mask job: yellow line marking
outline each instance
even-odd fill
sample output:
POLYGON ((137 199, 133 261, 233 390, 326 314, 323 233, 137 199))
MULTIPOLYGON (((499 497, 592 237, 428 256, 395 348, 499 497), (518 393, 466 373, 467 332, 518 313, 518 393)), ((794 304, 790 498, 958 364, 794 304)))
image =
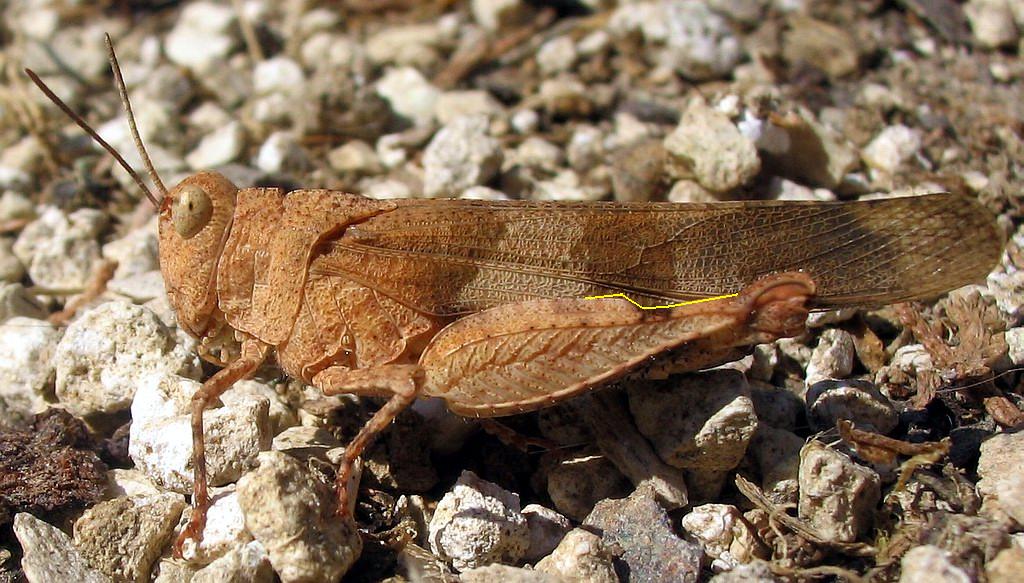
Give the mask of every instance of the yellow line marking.
POLYGON ((654 306, 643 306, 627 296, 624 292, 612 294, 593 296, 587 296, 583 299, 590 300, 612 298, 622 297, 637 307, 644 310, 650 310, 670 308, 713 301, 728 298, 736 297, 740 294, 735 293, 694 300, 686 301, 674 304, 654 306))

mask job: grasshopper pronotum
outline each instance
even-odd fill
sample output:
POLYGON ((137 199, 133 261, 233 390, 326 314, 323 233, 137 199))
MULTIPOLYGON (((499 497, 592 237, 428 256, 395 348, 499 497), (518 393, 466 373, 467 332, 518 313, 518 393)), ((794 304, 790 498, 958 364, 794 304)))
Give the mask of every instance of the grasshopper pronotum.
POLYGON ((809 309, 894 302, 935 295, 983 277, 998 259, 1002 245, 992 218, 975 200, 951 194, 845 203, 754 201, 713 204, 488 202, 459 200, 375 200, 340 191, 238 188, 217 172, 199 172, 168 190, 161 182, 139 139, 109 38, 110 59, 136 144, 162 197, 159 201, 123 159, 30 72, 41 89, 115 157, 159 208, 160 265, 180 326, 200 340, 201 357, 224 367, 205 382, 193 401, 194 513, 176 546, 202 533, 208 502, 202 419, 206 406, 272 356, 286 373, 330 394, 349 393, 389 398, 347 447, 337 477, 338 513, 350 513, 350 472, 357 457, 417 395, 440 397, 459 415, 486 417, 513 414, 544 407, 651 367, 694 371, 738 357, 744 348, 801 332, 809 309), (646 312, 621 297, 585 301, 584 296, 624 293, 648 304, 669 303, 727 294, 736 296, 646 312))

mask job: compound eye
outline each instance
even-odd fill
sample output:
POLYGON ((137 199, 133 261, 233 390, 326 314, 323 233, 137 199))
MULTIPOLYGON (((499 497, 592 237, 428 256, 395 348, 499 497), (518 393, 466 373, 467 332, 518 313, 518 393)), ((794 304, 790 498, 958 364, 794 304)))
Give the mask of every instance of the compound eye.
POLYGON ((171 218, 174 229, 182 238, 189 239, 195 235, 206 226, 211 217, 213 209, 213 203, 206 191, 196 185, 189 185, 182 188, 171 208, 171 218))

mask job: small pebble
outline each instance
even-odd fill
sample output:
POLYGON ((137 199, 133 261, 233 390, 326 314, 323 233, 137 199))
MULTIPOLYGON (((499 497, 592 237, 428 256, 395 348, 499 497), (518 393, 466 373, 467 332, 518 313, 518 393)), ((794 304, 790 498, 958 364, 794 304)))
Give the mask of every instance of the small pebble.
POLYGON ((376 82, 376 93, 389 102, 391 108, 395 113, 408 119, 418 126, 427 125, 433 120, 436 103, 440 96, 441 92, 426 80, 418 70, 408 67, 391 68, 376 82))
MULTIPOLYGON (((182 554, 184 559, 198 565, 208 564, 229 553, 252 540, 252 537, 246 529, 243 514, 238 500, 238 496, 233 485, 221 490, 211 492, 211 505, 208 511, 206 524, 202 532, 202 541, 197 544, 192 538, 183 545, 182 554)), ((182 515, 183 526, 191 515, 191 510, 182 515)))
POLYGON ((27 513, 15 514, 13 529, 24 554, 21 561, 21 567, 27 580, 33 583, 60 582, 101 583, 109 583, 113 581, 100 571, 91 567, 86 561, 67 534, 27 513))
POLYGON ((811 441, 802 449, 799 476, 799 515, 816 533, 828 540, 840 542, 853 542, 870 530, 874 523, 875 510, 880 499, 880 479, 877 473, 852 461, 849 457, 816 441, 811 441))
POLYGON ((530 534, 526 517, 521 513, 518 495, 509 492, 490 482, 482 480, 470 471, 464 471, 453 488, 439 502, 429 525, 428 540, 434 553, 460 571, 495 563, 515 564, 526 556, 530 544, 530 534))
POLYGON ((186 163, 194 170, 204 170, 216 168, 234 161, 240 156, 246 144, 246 133, 241 123, 237 121, 232 121, 204 136, 199 143, 185 158, 186 163))
POLYGON ((981 46, 991 49, 1015 46, 1019 37, 1018 25, 1014 24, 1014 16, 1011 6, 1011 2, 1004 0, 971 0, 962 8, 970 23, 975 38, 981 46))
POLYGON ((67 215, 55 207, 46 207, 37 219, 22 229, 13 246, 13 252, 27 269, 30 278, 35 285, 55 290, 79 290, 83 288, 92 274, 93 267, 101 255, 98 237, 105 228, 109 219, 106 213, 93 209, 81 209, 67 215))
POLYGON ((252 541, 235 548, 198 571, 192 577, 189 583, 271 583, 275 582, 275 575, 266 550, 260 542, 252 541))
POLYGON ((526 519, 529 532, 529 547, 524 557, 527 562, 533 563, 552 552, 566 534, 573 528, 569 519, 555 511, 537 504, 530 504, 522 509, 522 514, 526 519))
POLYGON ((892 174, 905 162, 915 155, 922 146, 922 139, 918 131, 902 125, 896 125, 885 128, 862 150, 861 157, 869 167, 888 174, 892 174))
POLYGON ((581 528, 576 528, 569 532, 549 555, 538 562, 536 566, 537 571, 559 576, 572 581, 586 581, 592 583, 618 583, 619 579, 614 568, 612 555, 602 542, 601 537, 581 528))
POLYGON ((253 78, 253 89, 257 95, 266 95, 276 93, 288 95, 300 95, 305 85, 305 78, 301 66, 292 59, 282 56, 277 56, 258 63, 254 69, 253 78))
POLYGON ((472 0, 471 5, 471 12, 476 22, 486 29, 493 31, 524 22, 531 11, 527 4, 524 0, 472 0))
POLYGON ((451 197, 457 195, 467 188, 485 183, 495 175, 501 166, 502 152, 499 142, 487 134, 487 119, 481 116, 458 118, 437 132, 424 151, 423 159, 424 173, 424 197, 451 197))
POLYGON ((309 165, 308 156, 300 144, 297 137, 294 133, 286 131, 279 131, 271 134, 260 147, 256 159, 256 167, 269 174, 275 174, 288 171, 298 171, 309 165))
POLYGON ((809 386, 823 380, 843 378, 851 374, 853 368, 855 353, 853 338, 849 333, 839 329, 831 328, 824 331, 812 353, 806 372, 806 385, 809 386))
POLYGON ((1020 482, 1019 469, 1024 466, 1024 433, 1001 433, 993 436, 981 444, 977 472, 980 479, 977 485, 977 490, 982 499, 982 514, 999 519, 1009 515, 1018 525, 1024 525, 1024 488, 1020 482))
POLYGON ((807 405, 807 416, 814 428, 819 431, 825 431, 835 427, 838 420, 843 419, 852 421, 858 429, 880 433, 884 435, 894 430, 898 423, 898 414, 894 406, 878 389, 874 384, 868 381, 850 379, 841 381, 829 380, 819 381, 809 387, 805 398, 807 405))
POLYGON ((571 69, 578 57, 575 45, 572 39, 566 36, 559 36, 544 43, 538 48, 536 56, 537 63, 542 74, 546 76, 552 76, 571 69))
POLYGON ((688 173, 700 184, 711 191, 722 192, 741 186, 750 180, 759 172, 761 165, 754 143, 743 135, 727 116, 706 105, 702 100, 692 100, 683 115, 678 126, 664 141, 665 149, 683 174, 688 173))
POLYGON ((283 583, 318 581, 338 581, 350 568, 362 551, 362 541, 353 521, 340 519, 335 513, 334 487, 312 474, 305 465, 284 453, 271 451, 259 454, 259 467, 242 477, 237 486, 238 502, 244 515, 246 528, 266 550, 271 564, 283 583))
POLYGON ((900 563, 901 569, 899 583, 970 583, 972 579, 969 574, 955 564, 949 552, 933 545, 922 545, 913 548, 903 555, 900 563))
POLYGON ((729 570, 740 564, 748 563, 756 558, 763 559, 769 558, 769 551, 760 541, 757 534, 736 507, 723 504, 705 504, 694 508, 681 519, 680 527, 700 542, 705 552, 713 559, 712 570, 717 571, 729 570))
POLYGON ((164 49, 168 58, 176 64, 202 73, 223 64, 236 45, 236 40, 231 30, 236 21, 235 11, 229 6, 210 2, 195 2, 187 5, 180 14, 174 27, 167 35, 164 41, 164 49))

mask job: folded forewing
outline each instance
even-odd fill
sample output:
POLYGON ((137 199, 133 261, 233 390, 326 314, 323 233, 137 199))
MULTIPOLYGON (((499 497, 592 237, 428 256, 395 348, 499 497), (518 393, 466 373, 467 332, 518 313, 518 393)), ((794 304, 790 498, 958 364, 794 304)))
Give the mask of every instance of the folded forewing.
POLYGON ((803 271, 811 275, 818 287, 817 306, 870 305, 930 296, 983 278, 998 260, 1003 244, 990 213, 970 198, 945 193, 914 197, 838 203, 755 201, 709 204, 640 203, 541 203, 524 201, 398 200, 398 208, 349 227, 343 236, 324 245, 310 269, 349 277, 419 310, 440 315, 460 314, 525 300, 625 293, 646 306, 735 292, 761 275, 782 271, 803 271))

